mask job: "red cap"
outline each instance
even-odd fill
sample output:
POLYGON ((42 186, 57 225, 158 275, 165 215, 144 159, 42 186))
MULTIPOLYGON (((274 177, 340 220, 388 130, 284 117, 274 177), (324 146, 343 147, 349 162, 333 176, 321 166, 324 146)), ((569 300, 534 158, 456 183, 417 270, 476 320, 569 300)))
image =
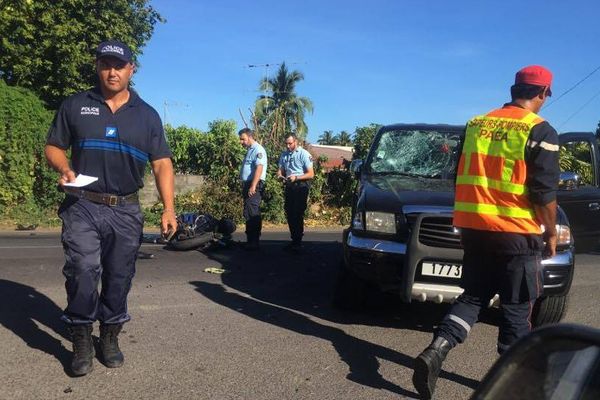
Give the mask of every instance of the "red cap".
POLYGON ((516 73, 515 80, 515 84, 520 84, 520 83, 533 85, 550 87, 552 82, 552 73, 547 69, 541 66, 535 65, 531 65, 523 68, 516 73))

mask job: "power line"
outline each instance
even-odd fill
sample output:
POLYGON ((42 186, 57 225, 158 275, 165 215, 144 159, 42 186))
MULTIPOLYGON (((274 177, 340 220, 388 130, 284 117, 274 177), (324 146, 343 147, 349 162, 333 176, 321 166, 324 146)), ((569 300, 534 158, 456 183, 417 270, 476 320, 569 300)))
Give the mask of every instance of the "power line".
POLYGON ((581 111, 595 99, 599 96, 600 96, 600 91, 599 91, 587 101, 579 108, 572 114, 559 126, 559 130, 576 115, 581 111))
POLYGON ((550 106, 555 103, 567 94, 573 90, 583 82, 586 80, 596 72, 600 70, 600 66, 599 66, 590 73, 566 91, 564 92, 558 97, 543 107, 544 109, 549 107, 550 106))

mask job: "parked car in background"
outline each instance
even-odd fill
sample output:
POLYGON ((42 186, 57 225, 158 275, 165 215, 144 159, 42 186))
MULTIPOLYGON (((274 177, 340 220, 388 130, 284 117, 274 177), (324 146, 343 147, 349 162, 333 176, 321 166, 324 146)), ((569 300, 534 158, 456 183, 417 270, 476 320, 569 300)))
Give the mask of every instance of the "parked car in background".
POLYGON ((600 149, 598 136, 590 132, 573 132, 559 135, 560 145, 560 152, 561 176, 560 189, 557 194, 559 204, 568 216, 577 251, 582 252, 599 249, 600 241, 600 149))
MULTIPOLYGON (((372 288, 398 294, 404 302, 418 301, 453 302, 462 292, 459 283, 462 272, 462 250, 459 230, 452 225, 455 175, 464 137, 464 126, 419 124, 413 125, 398 124, 381 127, 373 142, 366 160, 355 160, 351 167, 358 180, 352 211, 352 223, 343 233, 343 257, 334 293, 334 304, 342 308, 351 309, 361 306, 372 288)), ((573 133, 560 136, 562 172, 558 200, 557 222, 558 242, 556 255, 542 262, 544 269, 544 292, 535 305, 532 321, 535 325, 559 321, 565 313, 575 263, 574 248, 580 239, 587 246, 593 246, 600 237, 600 217, 599 158, 597 138, 591 133, 573 133)))

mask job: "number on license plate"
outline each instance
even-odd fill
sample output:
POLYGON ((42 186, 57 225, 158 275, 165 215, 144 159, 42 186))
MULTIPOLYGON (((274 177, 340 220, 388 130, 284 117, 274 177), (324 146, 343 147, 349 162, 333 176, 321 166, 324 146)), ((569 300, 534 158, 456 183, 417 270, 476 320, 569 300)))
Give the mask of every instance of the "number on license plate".
POLYGON ((434 276, 443 277, 454 278, 459 279, 462 275, 462 266, 454 264, 433 262, 434 263, 423 262, 421 272, 422 275, 434 276))

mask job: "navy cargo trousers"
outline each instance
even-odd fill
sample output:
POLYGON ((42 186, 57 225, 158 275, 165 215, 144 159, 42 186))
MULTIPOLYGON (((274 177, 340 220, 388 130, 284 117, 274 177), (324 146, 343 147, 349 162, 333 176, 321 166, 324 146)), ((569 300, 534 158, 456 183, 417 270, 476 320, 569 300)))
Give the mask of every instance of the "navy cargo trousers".
POLYGON ((258 242, 261 234, 262 226, 262 221, 260 205, 265 189, 263 181, 259 181, 254 195, 250 196, 248 192, 252 181, 247 181, 242 183, 242 195, 244 200, 243 207, 243 214, 246 224, 247 243, 258 242))
POLYGON ((303 181, 298 181, 291 183, 287 183, 285 187, 284 198, 284 207, 287 221, 290 232, 291 238, 294 243, 301 243, 304 232, 304 214, 306 210, 310 186, 309 182, 303 181))
POLYGON ((472 327, 477 321, 482 308, 486 308, 495 294, 499 294, 502 317, 500 322, 497 346, 498 353, 502 354, 518 339, 531 331, 531 317, 534 303, 543 292, 543 274, 540 255, 505 255, 478 253, 476 254, 465 251, 463 262, 463 274, 461 282, 464 292, 460 295, 436 330, 435 335, 445 338, 453 347, 465 340, 472 327))
POLYGON ((104 324, 119 324, 130 320, 127 307, 127 298, 135 271, 136 258, 141 242, 143 226, 143 216, 139 204, 127 204, 115 206, 94 203, 84 199, 67 196, 59 210, 59 216, 63 222, 61 237, 66 261, 62 272, 66 279, 67 305, 62 318, 67 324, 90 324, 97 320, 104 324), (101 289, 99 293, 98 286, 101 281, 101 289))

